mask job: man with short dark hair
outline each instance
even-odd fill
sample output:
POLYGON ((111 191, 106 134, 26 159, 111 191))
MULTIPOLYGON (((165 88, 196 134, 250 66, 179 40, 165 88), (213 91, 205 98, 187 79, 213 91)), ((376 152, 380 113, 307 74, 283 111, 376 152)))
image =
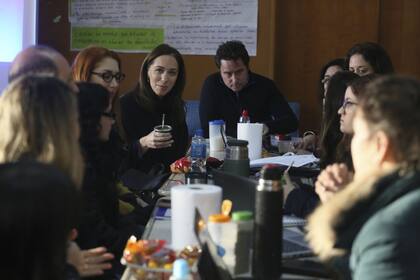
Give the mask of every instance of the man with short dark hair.
POLYGON ((229 41, 220 45, 216 53, 215 62, 220 71, 209 76, 205 81, 201 90, 200 105, 200 120, 206 136, 208 136, 208 124, 210 120, 223 119, 226 125, 226 134, 233 137, 237 136, 237 124, 243 110, 247 110, 251 122, 256 122, 263 123, 265 132, 272 133, 288 133, 296 130, 298 126, 298 122, 295 115, 282 95, 277 88, 272 80, 254 73, 249 70, 249 55, 244 45, 239 41, 229 41))

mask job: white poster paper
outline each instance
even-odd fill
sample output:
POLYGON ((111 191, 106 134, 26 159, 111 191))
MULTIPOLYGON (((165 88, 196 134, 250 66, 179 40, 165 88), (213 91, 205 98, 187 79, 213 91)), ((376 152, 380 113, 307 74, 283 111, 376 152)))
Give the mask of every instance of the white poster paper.
MULTIPOLYGON (((214 55, 219 44, 228 40, 240 40, 245 44, 250 55, 256 55, 258 0, 70 0, 69 17, 72 27, 77 26, 77 33, 72 35, 72 49, 80 49, 84 44, 90 45, 86 37, 83 42, 73 42, 73 38, 78 38, 78 35, 92 32, 91 27, 101 28, 99 33, 106 33, 104 26, 111 29, 120 28, 133 28, 138 31, 144 32, 152 26, 156 35, 156 28, 161 28, 163 32, 163 42, 173 45, 184 54, 203 54, 214 55), (89 27, 89 32, 84 32, 83 27, 89 27)), ((131 48, 127 48, 127 42, 119 40, 123 43, 119 47, 111 43, 113 49, 131 52, 137 52, 131 48)), ((92 43, 97 42, 99 38, 95 38, 92 43)), ((106 37, 105 41, 112 40, 106 37)), ((146 50, 140 48, 141 52, 146 50)), ((139 44, 143 48, 144 44, 139 44)))

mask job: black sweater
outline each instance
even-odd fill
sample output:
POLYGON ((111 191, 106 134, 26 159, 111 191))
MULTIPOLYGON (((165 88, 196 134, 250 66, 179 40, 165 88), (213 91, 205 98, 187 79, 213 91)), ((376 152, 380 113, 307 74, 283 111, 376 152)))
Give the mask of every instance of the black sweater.
POLYGON ((143 154, 141 158, 137 159, 136 168, 147 173, 153 168, 162 164, 167 171, 171 163, 185 155, 188 145, 188 132, 185 119, 181 122, 175 120, 171 112, 171 104, 164 104, 165 98, 160 102, 164 103, 153 111, 150 111, 140 106, 135 97, 136 93, 139 90, 137 86, 134 90, 126 94, 120 98, 122 124, 126 134, 127 140, 130 145, 137 145, 139 139, 147 135, 153 130, 155 126, 160 125, 162 120, 162 114, 165 114, 165 124, 172 126, 172 135, 174 142, 171 147, 160 149, 149 149, 143 154))
POLYGON ((269 133, 288 133, 296 130, 298 126, 298 122, 293 112, 284 98, 275 85, 273 81, 260 75, 249 72, 249 83, 237 94, 227 87, 224 83, 219 72, 209 76, 205 81, 201 90, 200 107, 200 116, 201 126, 205 132, 205 136, 208 137, 208 123, 212 120, 221 119, 225 121, 226 127, 226 134, 233 137, 237 136, 237 126, 242 110, 247 109, 251 122, 257 122, 266 124, 269 129, 269 133))
POLYGON ((131 216, 121 216, 119 213, 117 188, 115 183, 116 179, 117 167, 119 162, 110 149, 109 143, 98 143, 92 147, 81 144, 84 152, 85 166, 85 173, 82 187, 82 191, 84 199, 83 204, 84 209, 81 222, 78 228, 79 233, 76 241, 82 249, 89 249, 104 245, 109 251, 115 255, 113 263, 113 269, 107 272, 101 279, 111 279, 112 274, 122 272, 122 267, 119 261, 128 238, 133 235, 140 239, 142 232, 142 227, 138 226, 135 221, 131 216))

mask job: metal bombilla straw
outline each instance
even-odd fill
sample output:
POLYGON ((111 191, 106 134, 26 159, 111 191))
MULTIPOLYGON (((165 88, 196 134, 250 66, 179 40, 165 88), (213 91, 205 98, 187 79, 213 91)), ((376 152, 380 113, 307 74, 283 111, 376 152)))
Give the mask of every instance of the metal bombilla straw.
POLYGON ((221 125, 220 128, 220 134, 221 134, 224 145, 225 150, 228 146, 227 141, 227 137, 224 130, 224 125, 221 125))

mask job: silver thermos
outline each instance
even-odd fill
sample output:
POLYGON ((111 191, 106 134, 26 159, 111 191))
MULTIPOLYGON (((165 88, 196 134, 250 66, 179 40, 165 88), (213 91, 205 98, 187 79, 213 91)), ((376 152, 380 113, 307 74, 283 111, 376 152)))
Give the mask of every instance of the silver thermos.
POLYGON ((250 172, 250 163, 248 153, 248 141, 242 140, 232 139, 228 139, 227 144, 224 163, 223 166, 223 171, 241 176, 248 177, 250 172))

